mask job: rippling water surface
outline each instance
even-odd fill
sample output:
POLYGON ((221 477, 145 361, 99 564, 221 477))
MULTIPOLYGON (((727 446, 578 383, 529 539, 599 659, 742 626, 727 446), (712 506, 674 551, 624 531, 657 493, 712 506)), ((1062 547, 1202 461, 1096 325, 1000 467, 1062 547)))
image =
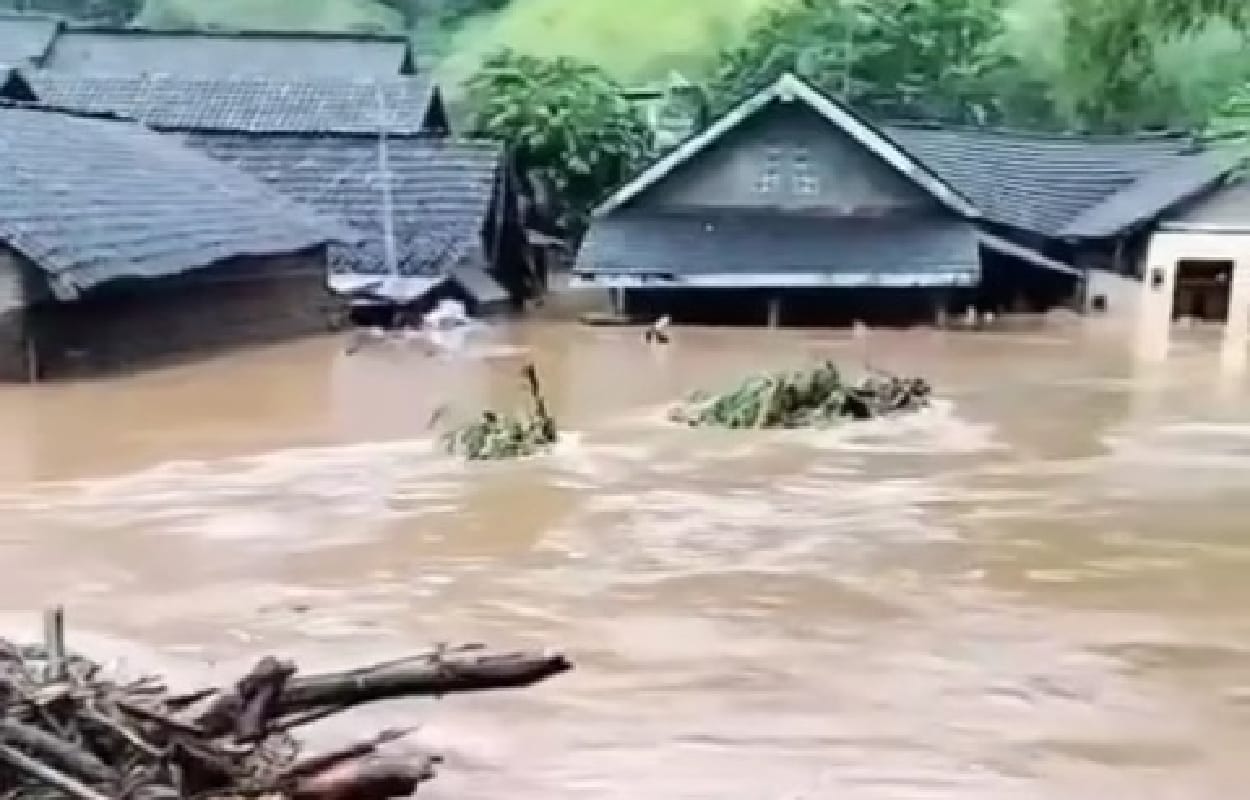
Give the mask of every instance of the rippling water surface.
POLYGON ((310 668, 354 665, 442 641, 479 640, 502 646, 562 646, 580 668, 533 690, 371 708, 328 729, 423 719, 420 740, 449 754, 430 798, 751 800, 1229 798, 1245 792, 1250 723, 1250 539, 1250 406, 1245 375, 1222 366, 1208 342, 1184 341, 1165 366, 1138 366, 1113 340, 1073 328, 1009 333, 873 332, 864 343, 841 333, 680 330, 670 348, 644 348, 635 332, 535 324, 499 329, 458 357, 428 358, 415 347, 377 345, 348 357, 337 339, 305 342, 117 380, 0 391, 1 624, 15 634, 32 627, 41 604, 66 602, 76 643, 140 668, 166 669, 190 682, 231 674, 259 654, 280 650, 310 668), (942 400, 918 417, 821 433, 738 434, 685 431, 662 422, 665 401, 760 368, 826 356, 927 375, 942 400), (534 358, 569 440, 547 459, 468 467, 435 454, 425 424, 441 404, 465 412, 522 398, 516 370, 534 358))

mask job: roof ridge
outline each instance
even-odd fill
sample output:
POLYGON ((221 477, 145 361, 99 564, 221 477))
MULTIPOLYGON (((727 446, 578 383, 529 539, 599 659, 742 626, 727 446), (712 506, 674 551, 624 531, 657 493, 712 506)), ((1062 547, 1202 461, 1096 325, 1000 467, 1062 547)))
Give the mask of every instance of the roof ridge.
POLYGON ((1182 129, 1157 131, 1145 130, 1121 134, 1113 133, 1094 133, 1074 131, 1049 131, 1001 126, 985 126, 954 124, 936 121, 897 119, 883 119, 874 121, 883 128, 891 129, 948 131, 958 133, 985 134, 1060 141, 1085 142, 1123 142, 1152 141, 1196 138, 1196 132, 1182 129))
POLYGON ((110 35, 157 36, 184 36, 252 38, 311 39, 359 41, 386 43, 411 43, 408 34, 401 32, 384 32, 374 33, 362 31, 338 30, 316 30, 250 29, 218 27, 201 27, 164 28, 135 25, 122 26, 114 25, 71 21, 66 24, 65 33, 89 33, 110 35))
POLYGON ((149 83, 192 84, 282 85, 324 87, 358 86, 362 87, 415 86, 426 86, 432 91, 438 88, 431 76, 423 74, 369 75, 302 75, 226 74, 197 74, 149 71, 132 73, 73 73, 38 67, 23 66, 11 68, 27 75, 53 82, 95 84, 140 81, 149 83))
POLYGON ((0 109, 20 110, 56 114, 64 116, 88 119, 96 119, 128 123, 143 127, 135 118, 114 112, 106 111, 87 110, 40 101, 34 102, 21 101, 0 97, 0 109))
POLYGON ((54 22, 60 22, 64 20, 62 16, 48 12, 41 12, 31 11, 29 12, 5 9, 0 10, 0 20, 24 20, 54 22))

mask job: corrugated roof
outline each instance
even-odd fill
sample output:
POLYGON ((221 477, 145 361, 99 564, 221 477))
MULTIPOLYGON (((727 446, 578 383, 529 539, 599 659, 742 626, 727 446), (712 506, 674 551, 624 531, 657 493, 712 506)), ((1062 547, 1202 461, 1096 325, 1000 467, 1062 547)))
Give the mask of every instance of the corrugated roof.
POLYGON ((1164 219, 1161 225, 1164 230, 1191 231, 1209 231, 1233 233, 1250 232, 1250 180, 1243 178, 1232 181, 1175 210, 1164 219))
POLYGON ((22 74, 42 102, 90 112, 115 112, 161 130, 266 133, 375 133, 383 129, 391 133, 412 134, 446 128, 442 103, 430 81, 424 77, 350 78, 311 77, 295 78, 258 77, 112 76, 76 75, 44 70, 25 70, 22 74))
MULTIPOLYGON (((1168 167, 1182 174, 1191 167, 1202 173, 1202 162, 1192 158, 1190 140, 1173 136, 1106 138, 1049 135, 923 126, 885 125, 885 133, 972 201, 989 220, 1052 236, 1060 236, 1076 219, 1147 175, 1168 167)), ((1143 192, 1139 200, 1166 199, 1143 192)))
POLYGON ((1174 161, 1148 173, 1084 211, 1064 227, 1062 234, 1069 237, 1088 238, 1111 237, 1153 222, 1172 208, 1204 194, 1221 182, 1233 166, 1232 160, 1225 154, 1215 152, 1176 157, 1174 161))
POLYGON ((57 18, 45 15, 7 12, 0 12, 0 64, 19 66, 38 63, 44 56, 52 44, 62 24, 57 18))
POLYGON ((396 259, 399 275, 441 274, 467 262, 478 266, 490 264, 483 251, 483 229, 490 211, 503 154, 501 145, 408 137, 388 138, 384 147, 377 136, 259 136, 203 133, 187 135, 186 141, 197 148, 256 177, 291 198, 347 221, 365 240, 356 247, 332 250, 332 264, 336 270, 381 275, 392 271, 386 243, 388 227, 393 229, 396 259))
POLYGON ((664 215, 623 212, 594 221, 579 255, 577 271, 591 274, 604 272, 670 274, 685 276, 712 274, 766 275, 770 273, 844 275, 859 281, 874 276, 899 278, 902 283, 912 276, 957 274, 974 281, 979 271, 975 226, 957 218, 939 217, 862 219, 856 220, 754 212, 664 215))
POLYGON ((392 77, 413 66, 408 38, 401 35, 380 35, 345 33, 226 31, 168 31, 137 28, 96 27, 70 27, 57 36, 42 66, 55 70, 78 73, 123 75, 172 74, 203 77, 237 75, 280 77, 392 77))
POLYGON ((114 279, 165 276, 207 266, 232 257, 293 252, 323 243, 345 232, 340 227, 288 201, 239 172, 136 124, 105 119, 73 116, 35 108, 0 105, 0 238, 46 272, 52 290, 61 299, 71 299, 84 290, 114 279))

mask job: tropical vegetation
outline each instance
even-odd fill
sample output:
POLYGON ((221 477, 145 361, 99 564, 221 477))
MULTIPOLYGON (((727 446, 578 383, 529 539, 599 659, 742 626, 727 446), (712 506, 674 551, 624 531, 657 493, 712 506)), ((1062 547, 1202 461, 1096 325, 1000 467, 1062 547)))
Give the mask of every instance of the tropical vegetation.
POLYGON ((584 209, 622 172, 645 156, 649 142, 618 94, 623 87, 668 75, 674 69, 708 87, 713 105, 721 107, 785 71, 794 71, 870 113, 1034 128, 1114 132, 1147 128, 1189 128, 1234 138, 1250 130, 1250 4, 1243 0, 724 0, 676 3, 668 0, 145 0, 1 0, 14 6, 154 25, 379 30, 409 30, 425 53, 443 53, 441 80, 452 92, 461 87, 463 107, 474 130, 507 137, 524 157, 584 209))
POLYGON ((475 133, 511 143, 519 167, 540 179, 568 204, 566 223, 575 228, 586 210, 598 199, 605 187, 615 184, 634 171, 651 152, 651 132, 634 106, 623 97, 619 86, 598 66, 567 57, 543 58, 502 50, 490 57, 466 84, 465 104, 469 110, 469 129, 475 133))

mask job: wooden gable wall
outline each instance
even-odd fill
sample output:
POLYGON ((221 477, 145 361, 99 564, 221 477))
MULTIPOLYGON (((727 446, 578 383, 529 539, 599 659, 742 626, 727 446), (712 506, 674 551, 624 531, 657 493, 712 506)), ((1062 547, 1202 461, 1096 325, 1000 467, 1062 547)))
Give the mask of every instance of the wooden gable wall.
POLYGON ((773 103, 631 202, 633 208, 665 212, 706 209, 782 210, 843 217, 878 216, 900 212, 932 211, 941 208, 937 200, 809 107, 798 103, 773 103))

